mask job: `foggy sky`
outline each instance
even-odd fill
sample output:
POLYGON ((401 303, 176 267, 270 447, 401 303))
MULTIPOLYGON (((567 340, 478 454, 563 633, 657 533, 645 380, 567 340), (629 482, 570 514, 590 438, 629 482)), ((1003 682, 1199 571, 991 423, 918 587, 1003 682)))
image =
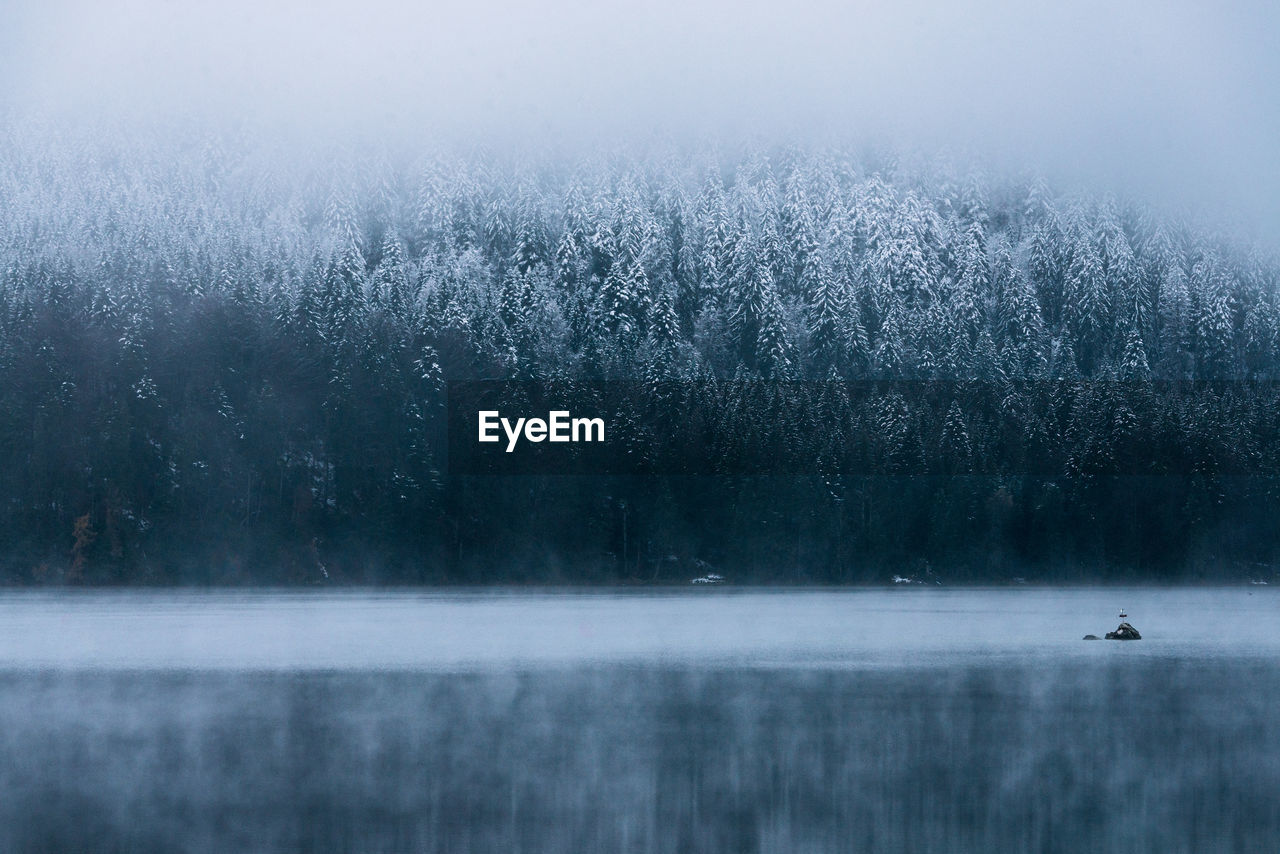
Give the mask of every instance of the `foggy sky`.
POLYGON ((646 133, 801 141, 818 138, 972 152, 994 162, 1252 218, 1264 237, 1280 223, 1280 12, 1263 0, 1219 4, 1125 0, 1043 3, 1015 0, 780 3, 668 0, 615 4, 576 0, 416 3, 400 0, 167 2, 163 0, 0 1, 0 98, 71 122, 91 115, 178 116, 227 121, 233 116, 314 133, 446 134, 497 140, 606 140, 646 133))

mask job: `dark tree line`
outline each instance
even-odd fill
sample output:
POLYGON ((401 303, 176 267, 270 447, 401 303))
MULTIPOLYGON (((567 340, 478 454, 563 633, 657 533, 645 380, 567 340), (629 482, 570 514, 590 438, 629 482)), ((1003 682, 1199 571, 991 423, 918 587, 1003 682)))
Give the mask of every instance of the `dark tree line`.
POLYGON ((1268 382, 1280 378, 1277 264, 1258 253, 1115 200, 1057 194, 1038 181, 998 180, 832 152, 784 150, 715 158, 684 153, 524 163, 497 156, 294 156, 242 141, 196 138, 142 143, 109 134, 88 140, 12 130, 0 146, 0 561, 11 581, 373 581, 680 580, 707 563, 738 579, 859 581, 930 568, 948 578, 1269 575, 1278 550, 1274 433, 1280 414, 1268 382), (445 384, 474 379, 519 379, 562 388, 608 379, 644 384, 674 421, 711 425, 706 453, 734 452, 741 464, 714 475, 463 477, 444 468, 445 384), (776 419, 759 406, 727 420, 723 393, 670 402, 671 389, 722 388, 749 381, 832 389, 776 419), (1114 462, 1130 448, 1159 440, 1179 449, 1176 472, 1134 471, 1114 462), (869 380, 905 380, 869 408, 850 407, 837 390, 869 380), (988 391, 938 407, 911 390, 976 380, 988 391), (816 461, 786 474, 752 475, 751 457, 774 459, 780 448, 816 461), (1192 400, 1142 393, 1169 381, 1218 383, 1192 400), (1022 389, 1078 380, 1069 399, 1022 389), (1049 472, 1024 462, 1069 447, 1049 472))

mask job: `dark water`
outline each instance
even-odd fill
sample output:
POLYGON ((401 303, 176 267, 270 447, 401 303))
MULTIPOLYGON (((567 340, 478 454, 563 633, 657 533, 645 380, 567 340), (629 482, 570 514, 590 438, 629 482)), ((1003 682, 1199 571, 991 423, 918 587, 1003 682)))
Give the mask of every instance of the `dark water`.
MULTIPOLYGON (((94 667, 32 665, 0 606, 0 635, 8 644, 0 680, 0 851, 33 851, 823 852, 830 851, 1273 852, 1280 849, 1280 670, 1259 630, 1247 654, 1189 654, 1180 643, 1077 644, 1095 651, 1074 655, 991 656, 963 646, 953 658, 893 664, 876 655, 859 662, 851 649, 814 667, 812 650, 783 663, 710 661, 651 653, 603 661, 567 653, 548 664, 491 657, 484 665, 248 668, 164 665, 107 654, 94 667)), ((968 636, 974 599, 990 593, 927 602, 944 636, 968 636)), ((798 615, 836 606, 820 597, 791 602, 798 615)), ((696 607, 730 612, 744 601, 723 599, 696 607)), ((72 635, 81 624, 62 613, 54 620, 72 635)), ((106 637, 97 631, 76 641, 88 649, 106 637)), ((854 598, 841 605, 856 612, 866 600, 854 598)), ((17 610, 46 607, 27 599, 17 610)))

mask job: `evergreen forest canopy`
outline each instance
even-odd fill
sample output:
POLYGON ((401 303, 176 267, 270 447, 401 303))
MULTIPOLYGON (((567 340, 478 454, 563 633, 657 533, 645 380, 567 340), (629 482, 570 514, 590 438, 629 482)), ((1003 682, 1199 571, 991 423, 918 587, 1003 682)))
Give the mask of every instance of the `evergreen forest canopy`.
MULTIPOLYGON (((10 583, 683 581, 712 567, 734 581, 882 581, 895 573, 961 580, 1270 577, 1280 552, 1280 453, 1276 451, 1280 264, 1258 252, 1109 197, 1058 194, 1038 180, 989 179, 937 164, 915 166, 847 151, 798 149, 529 159, 441 151, 401 159, 384 150, 296 157, 242 140, 190 136, 165 142, 11 134, 0 150, 0 571, 10 583), (815 391, 837 431, 800 420, 719 419, 721 431, 753 431, 755 454, 782 444, 828 462, 805 475, 468 477, 445 469, 443 423, 447 382, 507 378, 553 385, 602 380, 724 390, 735 382, 821 381, 815 389, 861 380, 982 381, 997 403, 958 399, 939 420, 902 385, 859 408, 815 391), (1110 458, 1156 431, 1192 461, 1175 475, 1133 477, 1071 469, 1033 476, 1001 461, 1035 452, 1026 439, 1110 458), (849 447, 941 456, 956 476, 866 475, 840 462, 849 447), (1222 380, 1210 393, 1178 398, 1140 393, 1164 380, 1222 380), (1021 393, 1027 382, 1082 380, 1056 395, 1021 393)), ((682 398, 676 418, 711 417, 724 392, 682 398)))

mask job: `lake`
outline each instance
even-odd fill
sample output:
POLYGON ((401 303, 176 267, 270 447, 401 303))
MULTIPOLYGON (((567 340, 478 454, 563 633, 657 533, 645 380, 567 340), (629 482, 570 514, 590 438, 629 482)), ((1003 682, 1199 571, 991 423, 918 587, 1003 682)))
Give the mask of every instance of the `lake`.
POLYGON ((1280 841, 1280 594, 1264 585, 1225 589, 955 589, 915 587, 884 590, 743 590, 726 588, 633 592, 8 592, 0 599, 0 851, 232 851, 487 852, 938 851, 1276 851, 1280 841), (1139 642, 1084 642, 1082 635, 1113 630, 1122 607, 1145 637, 1139 642))

